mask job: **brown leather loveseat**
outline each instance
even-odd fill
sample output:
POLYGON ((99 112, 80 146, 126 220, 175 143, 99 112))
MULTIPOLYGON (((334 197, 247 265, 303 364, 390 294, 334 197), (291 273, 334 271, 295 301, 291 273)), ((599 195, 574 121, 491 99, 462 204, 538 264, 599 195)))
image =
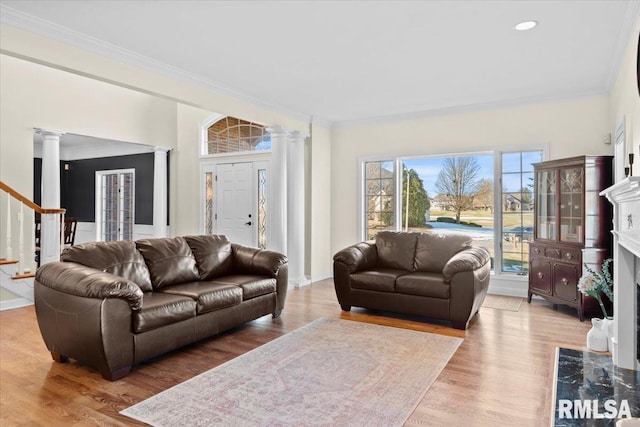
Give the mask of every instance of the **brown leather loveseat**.
POLYGON ((70 357, 98 369, 105 379, 115 380, 128 374, 132 365, 271 313, 274 318, 279 316, 285 304, 288 276, 287 258, 279 253, 231 244, 225 236, 205 235, 76 245, 64 250, 61 262, 48 263, 37 270, 34 287, 37 320, 46 345, 55 361, 64 362, 70 357))
POLYGON ((450 321, 455 328, 466 329, 471 319, 483 303, 490 279, 490 254, 485 248, 472 246, 472 238, 463 235, 384 231, 377 234, 374 241, 361 242, 340 251, 334 257, 334 283, 338 300, 343 310, 348 311, 354 306, 385 311, 417 315, 450 321))

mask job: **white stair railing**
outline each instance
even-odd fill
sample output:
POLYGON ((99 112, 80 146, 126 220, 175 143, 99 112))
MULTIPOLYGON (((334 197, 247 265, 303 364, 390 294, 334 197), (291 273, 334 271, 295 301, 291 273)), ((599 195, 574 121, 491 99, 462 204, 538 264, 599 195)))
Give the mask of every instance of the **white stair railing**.
MULTIPOLYGON (((43 208, 34 203, 0 180, 0 190, 6 191, 7 197, 6 241, 5 254, 6 259, 12 259, 16 243, 12 239, 13 235, 12 231, 13 223, 11 215, 12 211, 12 203, 19 203, 17 220, 19 229, 18 236, 18 258, 17 275, 25 274, 26 261, 25 252, 25 227, 27 227, 30 238, 34 241, 34 224, 29 225, 25 223, 25 207, 41 214, 40 249, 40 265, 50 262, 59 260, 61 250, 63 246, 64 230, 61 226, 66 210, 58 208, 52 209, 43 208)), ((29 259, 29 264, 35 258, 35 251, 29 259)))

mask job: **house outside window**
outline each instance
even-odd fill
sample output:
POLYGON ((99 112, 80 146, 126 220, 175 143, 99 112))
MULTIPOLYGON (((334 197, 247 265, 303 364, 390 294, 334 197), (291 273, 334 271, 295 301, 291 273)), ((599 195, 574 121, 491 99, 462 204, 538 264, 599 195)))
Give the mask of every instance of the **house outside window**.
POLYGON ((397 230, 423 232, 428 231, 451 234, 460 233, 470 235, 476 245, 485 247, 490 252, 493 272, 524 275, 528 273, 528 244, 533 235, 533 164, 543 160, 543 153, 541 149, 527 151, 466 153, 453 155, 404 158, 367 159, 362 161, 362 189, 363 193, 362 228, 363 239, 372 239, 380 230, 397 230))

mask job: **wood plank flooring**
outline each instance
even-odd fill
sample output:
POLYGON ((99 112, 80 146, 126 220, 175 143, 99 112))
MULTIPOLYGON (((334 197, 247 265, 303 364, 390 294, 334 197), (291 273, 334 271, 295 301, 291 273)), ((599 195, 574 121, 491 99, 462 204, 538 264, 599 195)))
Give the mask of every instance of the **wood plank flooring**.
POLYGON ((118 426, 141 425, 117 413, 121 410, 321 317, 340 318, 465 338, 462 344, 406 423, 411 426, 546 426, 550 423, 555 346, 584 350, 590 322, 580 322, 574 310, 535 299, 531 304, 523 303, 518 312, 486 308, 482 308, 467 331, 454 330, 445 322, 430 323, 417 317, 386 314, 354 308, 350 313, 341 312, 330 279, 300 289, 290 290, 282 317, 274 320, 267 316, 223 334, 192 345, 138 366, 126 378, 113 382, 105 381, 97 372, 75 362, 60 364, 53 362, 40 336, 33 306, 0 312, 0 426, 82 426, 93 425, 118 426))

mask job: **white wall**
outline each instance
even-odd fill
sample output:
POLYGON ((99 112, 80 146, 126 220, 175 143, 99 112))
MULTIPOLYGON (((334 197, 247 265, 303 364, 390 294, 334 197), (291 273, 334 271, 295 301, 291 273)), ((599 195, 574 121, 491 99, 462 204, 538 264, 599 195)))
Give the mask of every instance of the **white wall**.
POLYGON ((609 99, 603 96, 577 99, 511 108, 394 121, 365 125, 335 128, 332 133, 331 164, 331 252, 334 253, 348 245, 358 241, 358 188, 357 175, 358 159, 362 156, 404 156, 455 153, 506 147, 548 144, 550 159, 568 157, 584 154, 613 154, 611 146, 603 144, 603 138, 609 131, 609 99))
MULTIPOLYGON (((634 26, 631 37, 628 42, 623 61, 616 79, 610 98, 611 107, 610 111, 611 127, 612 134, 614 134, 615 129, 625 116, 631 120, 627 125, 627 129, 631 132, 627 136, 627 153, 634 153, 634 176, 640 175, 640 96, 638 93, 637 68, 638 50, 638 35, 640 32, 640 19, 638 19, 634 26)), ((629 164, 627 159, 624 164, 629 164)))

